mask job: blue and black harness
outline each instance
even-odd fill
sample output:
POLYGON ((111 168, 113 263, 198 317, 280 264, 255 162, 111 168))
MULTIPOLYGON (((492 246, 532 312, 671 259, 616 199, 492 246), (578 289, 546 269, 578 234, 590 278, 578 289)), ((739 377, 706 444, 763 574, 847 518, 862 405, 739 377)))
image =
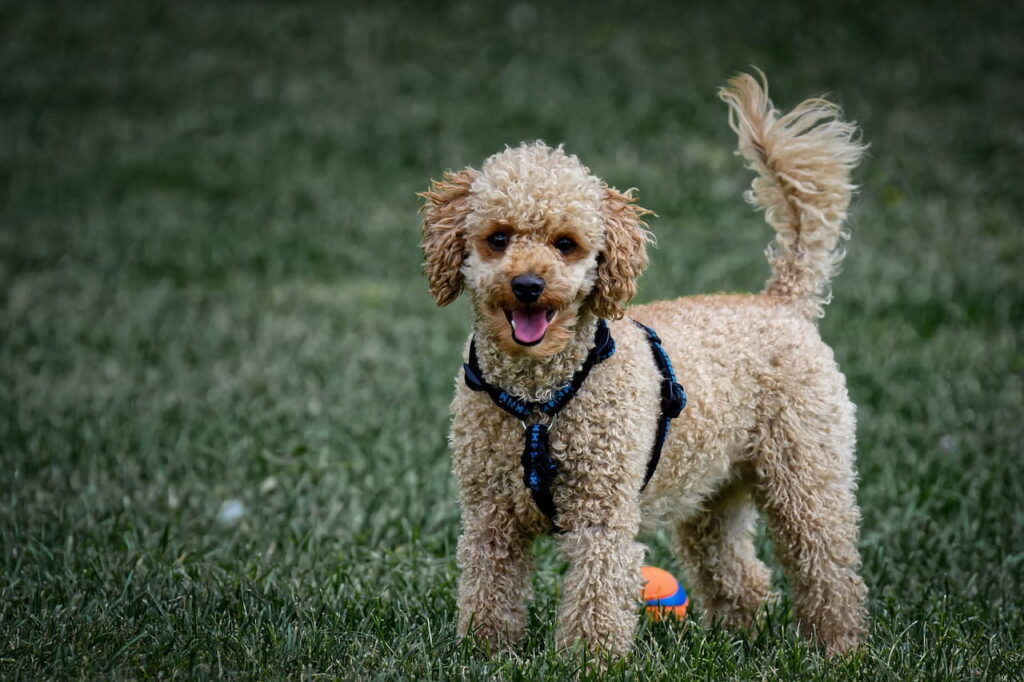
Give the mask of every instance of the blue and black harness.
MULTIPOLYGON (((594 366, 608 359, 615 353, 616 347, 606 321, 600 318, 597 324, 593 346, 583 364, 567 384, 558 389, 547 402, 525 401, 484 380, 477 357, 475 339, 470 342, 469 363, 464 364, 464 377, 466 385, 472 390, 486 392, 496 405, 523 423, 525 431, 525 445, 521 459, 524 485, 529 489, 538 509, 548 517, 555 532, 562 532, 554 519, 557 513, 550 487, 558 473, 557 464, 550 456, 548 433, 549 424, 540 423, 526 424, 527 419, 536 414, 546 415, 552 425, 555 417, 575 396, 594 366)), ((682 386, 678 383, 670 360, 654 330, 638 322, 633 322, 646 333, 657 368, 662 376, 661 391, 661 413, 655 442, 650 455, 641 491, 645 488, 655 471, 668 433, 671 420, 678 416, 686 404, 686 395, 682 386)))

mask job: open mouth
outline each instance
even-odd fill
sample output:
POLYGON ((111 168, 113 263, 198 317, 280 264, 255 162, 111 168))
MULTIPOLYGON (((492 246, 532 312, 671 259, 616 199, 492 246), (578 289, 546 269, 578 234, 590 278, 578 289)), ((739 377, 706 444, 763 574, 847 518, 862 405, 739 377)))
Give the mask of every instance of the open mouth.
POLYGON ((523 346, 532 346, 541 342, 555 313, 555 309, 533 308, 524 308, 510 311, 506 310, 505 314, 511 326, 513 340, 523 346))

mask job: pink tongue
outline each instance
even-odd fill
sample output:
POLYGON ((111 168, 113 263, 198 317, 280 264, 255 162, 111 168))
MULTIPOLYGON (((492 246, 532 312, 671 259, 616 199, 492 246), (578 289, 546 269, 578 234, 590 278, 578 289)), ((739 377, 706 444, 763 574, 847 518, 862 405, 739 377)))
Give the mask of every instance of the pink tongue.
POLYGON ((514 324, 513 334, 516 340, 522 343, 533 343, 539 341, 544 335, 548 326, 547 311, 543 309, 533 309, 529 310, 515 310, 511 313, 514 324))

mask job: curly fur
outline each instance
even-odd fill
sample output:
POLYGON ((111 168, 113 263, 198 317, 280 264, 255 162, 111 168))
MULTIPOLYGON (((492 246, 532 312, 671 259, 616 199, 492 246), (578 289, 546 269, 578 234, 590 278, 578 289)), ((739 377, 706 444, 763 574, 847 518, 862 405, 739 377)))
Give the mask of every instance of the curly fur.
MULTIPOLYGON (((853 125, 821 118, 836 111, 822 100, 810 100, 779 119, 761 87, 748 76, 739 76, 724 93, 744 155, 759 174, 753 196, 778 234, 769 258, 774 271, 763 294, 698 296, 628 308, 628 315, 657 329, 691 404, 673 424, 658 470, 643 493, 639 492, 659 417, 660 376, 644 333, 626 319, 610 322, 618 352, 595 369, 550 429, 550 448, 559 470, 552 492, 563 534, 557 538, 568 561, 556 640, 561 647, 580 642, 593 650, 620 655, 629 651, 638 614, 643 548, 635 539, 640 530, 663 520, 674 524, 679 552, 707 617, 731 625, 748 625, 770 594, 770 572, 756 555, 751 537, 758 510, 765 516, 777 557, 790 578, 800 631, 823 642, 830 652, 847 651, 865 635, 865 587, 857 572, 858 511, 854 495, 854 409, 830 349, 821 340, 814 322, 836 260, 835 248, 851 190, 848 176, 861 147, 852 143, 853 125)), ((449 174, 425 193, 423 244, 432 293, 444 305, 464 286, 471 297, 480 366, 489 380, 523 399, 544 400, 580 367, 592 343, 595 317, 619 318, 646 263, 647 232, 632 194, 607 187, 573 156, 536 142, 500 152, 487 160, 480 170, 449 174), (511 278, 525 273, 544 278, 545 288, 536 304, 552 319, 543 340, 535 346, 519 345, 510 329, 511 311, 524 310, 511 288, 511 278), (558 249, 559 238, 569 236, 577 248, 558 249), (494 247, 495 233, 507 236, 507 246, 494 247)), ((450 441, 462 512, 458 630, 497 645, 515 642, 525 633, 532 540, 550 528, 521 481, 522 426, 482 394, 471 391, 457 378, 450 441)))
POLYGON ((600 256, 597 271, 597 281, 592 300, 592 309, 597 316, 616 320, 623 316, 625 303, 632 299, 636 292, 636 281, 647 265, 646 246, 652 239, 641 217, 654 213, 636 205, 632 190, 623 193, 611 188, 606 188, 601 210, 605 228, 605 245, 600 256))
POLYGON ((838 240, 847 236, 842 229, 854 187, 850 182, 850 173, 866 148, 854 140, 857 126, 840 120, 838 106, 820 97, 807 100, 782 117, 769 100, 766 80, 761 72, 763 87, 749 74, 739 74, 719 90, 719 97, 728 104, 730 125, 739 137, 739 151, 758 175, 744 199, 765 212, 766 221, 776 230, 776 239, 766 254, 774 271, 765 288, 766 293, 799 301, 808 315, 820 317, 831 296, 828 284, 844 254, 837 246, 838 240))
POLYGON ((466 254, 466 247, 463 227, 466 217, 470 212, 470 186, 478 173, 470 168, 459 172, 446 172, 443 181, 434 183, 432 190, 420 194, 426 201, 423 211, 425 215, 422 245, 426 258, 424 268, 432 294, 439 305, 446 305, 455 300, 462 291, 463 285, 461 266, 466 254))

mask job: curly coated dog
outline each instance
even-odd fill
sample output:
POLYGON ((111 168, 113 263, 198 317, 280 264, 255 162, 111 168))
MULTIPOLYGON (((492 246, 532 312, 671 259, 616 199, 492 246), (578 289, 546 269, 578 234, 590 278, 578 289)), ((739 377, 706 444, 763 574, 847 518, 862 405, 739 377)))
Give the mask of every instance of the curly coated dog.
POLYGON ((555 642, 619 656, 629 651, 637 621, 644 547, 635 540, 639 531, 665 519, 675 525, 678 553, 707 618, 729 625, 747 626, 770 595, 770 571, 756 555, 752 537, 757 511, 762 512, 778 558, 790 581, 800 631, 835 653, 854 648, 866 633, 865 586, 858 574, 856 479, 854 468, 855 410, 831 351, 816 328, 841 251, 838 246, 853 188, 849 175, 863 152, 855 126, 840 119, 838 107, 822 99, 809 99, 784 116, 774 109, 764 84, 742 73, 720 90, 743 156, 757 175, 747 196, 776 231, 767 255, 773 272, 761 294, 696 296, 625 308, 647 263, 646 246, 652 239, 633 194, 608 187, 573 156, 539 142, 497 152, 476 169, 448 172, 425 193, 422 246, 430 289, 439 306, 450 303, 465 289, 472 301, 473 332, 452 405, 451 446, 462 511, 458 630, 495 645, 507 645, 524 636, 533 538, 554 531, 569 563, 555 642), (690 401, 665 434, 666 386, 684 385, 690 401), (648 469, 663 438, 664 448, 648 485, 648 469), (657 331, 660 346, 642 325, 657 331), (671 363, 658 362, 661 347, 671 363))

